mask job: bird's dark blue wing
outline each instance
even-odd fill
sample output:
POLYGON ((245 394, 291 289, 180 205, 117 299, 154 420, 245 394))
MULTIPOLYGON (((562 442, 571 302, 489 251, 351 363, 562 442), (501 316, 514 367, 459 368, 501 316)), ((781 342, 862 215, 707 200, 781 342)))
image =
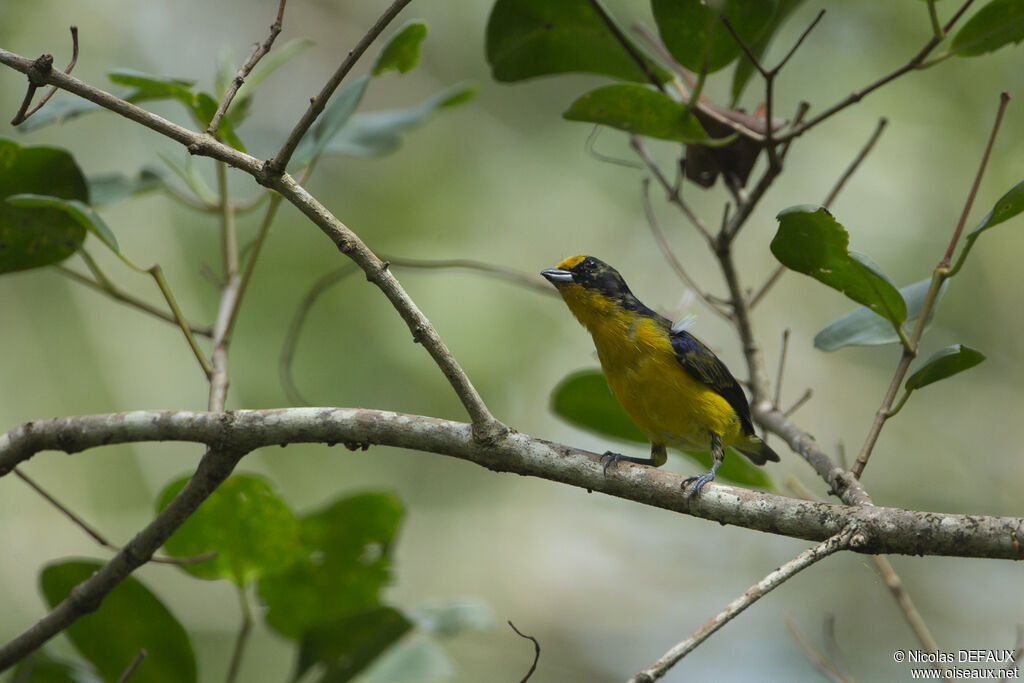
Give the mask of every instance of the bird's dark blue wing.
POLYGON ((741 387, 722 361, 707 347, 684 330, 670 332, 670 340, 678 362, 693 378, 708 386, 727 401, 739 417, 743 432, 748 435, 754 434, 748 401, 741 387))

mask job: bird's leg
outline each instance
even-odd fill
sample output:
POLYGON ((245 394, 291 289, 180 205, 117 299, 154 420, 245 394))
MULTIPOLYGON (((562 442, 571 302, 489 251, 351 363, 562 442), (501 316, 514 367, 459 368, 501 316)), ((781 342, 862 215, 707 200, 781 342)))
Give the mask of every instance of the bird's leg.
POLYGON ((606 474, 609 466, 622 460, 650 466, 659 467, 667 461, 667 453, 665 444, 651 442, 651 458, 642 458, 627 456, 607 450, 603 455, 601 459, 603 466, 603 473, 606 474))
POLYGON ((713 462, 711 468, 707 473, 697 476, 692 476, 685 479, 682 484, 682 488, 685 490, 688 484, 693 482, 693 486, 687 496, 690 497, 696 496, 704 485, 713 480, 718 469, 724 459, 724 450, 721 438, 716 432, 710 434, 711 453, 713 457, 713 462))

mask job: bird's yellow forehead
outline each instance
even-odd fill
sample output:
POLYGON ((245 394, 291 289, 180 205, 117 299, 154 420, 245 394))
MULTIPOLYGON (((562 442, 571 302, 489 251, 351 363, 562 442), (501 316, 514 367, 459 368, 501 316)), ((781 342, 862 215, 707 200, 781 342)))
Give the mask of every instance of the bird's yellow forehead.
POLYGON ((566 270, 570 270, 583 261, 587 257, 584 255, 577 255, 568 258, 564 260, 556 266, 558 268, 566 270))

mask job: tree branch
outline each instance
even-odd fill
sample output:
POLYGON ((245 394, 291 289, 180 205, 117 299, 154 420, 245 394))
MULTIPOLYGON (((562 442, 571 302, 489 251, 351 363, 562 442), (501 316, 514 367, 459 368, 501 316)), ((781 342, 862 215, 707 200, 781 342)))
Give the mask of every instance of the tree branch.
POLYGON ((446 455, 473 462, 491 470, 539 477, 714 521, 819 542, 833 535, 853 521, 870 540, 858 551, 866 553, 915 554, 1024 559, 1024 548, 1012 543, 1024 527, 1024 518, 976 516, 923 512, 866 505, 852 506, 818 503, 713 483, 707 485, 698 499, 690 500, 681 487, 683 476, 654 468, 622 463, 616 474, 603 475, 601 456, 513 431, 498 443, 486 445, 474 439, 471 424, 430 417, 356 408, 292 408, 219 412, 181 411, 144 411, 51 419, 26 423, 0 436, 0 477, 41 450, 57 450, 72 453, 99 446, 129 442, 180 441, 203 443, 213 450, 246 453, 258 448, 293 443, 316 443, 358 445, 386 445, 446 455))

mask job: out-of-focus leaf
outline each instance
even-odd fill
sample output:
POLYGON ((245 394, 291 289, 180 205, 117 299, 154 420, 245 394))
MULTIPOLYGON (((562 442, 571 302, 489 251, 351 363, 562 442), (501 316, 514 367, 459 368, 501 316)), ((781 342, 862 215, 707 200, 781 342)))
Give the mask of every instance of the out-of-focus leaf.
POLYGON ((59 148, 36 146, 22 146, 9 140, 0 139, 0 273, 30 269, 59 262, 79 250, 86 234, 86 228, 62 211, 52 208, 18 207, 4 200, 12 195, 23 194, 41 194, 69 200, 88 201, 88 191, 85 179, 71 154, 59 148))
MULTIPOLYGON (((616 439, 647 444, 649 440, 628 416, 615 398, 600 370, 583 370, 568 375, 553 391, 551 399, 551 409, 557 415, 572 424, 592 432, 616 439)), ((718 478, 740 484, 772 488, 771 480, 763 471, 734 449, 728 448, 726 457, 718 472, 718 478)), ((712 458, 709 452, 679 451, 706 467, 710 467, 712 458)))
POLYGON ((340 131, 355 111, 362 98, 370 79, 370 75, 364 75, 354 81, 337 93, 313 126, 305 134, 292 157, 292 163, 298 166, 305 165, 318 158, 330 142, 340 131))
MULTIPOLYGON (((283 570, 298 558, 300 553, 298 520, 285 502, 274 493, 269 483, 255 475, 237 474, 230 477, 214 491, 202 505, 165 543, 165 550, 173 557, 197 556, 212 551, 218 553, 213 559, 181 566, 184 571, 203 579, 227 579, 240 586, 251 580, 283 570)), ((188 482, 189 477, 184 477, 166 486, 156 501, 158 510, 164 509, 188 482)))
POLYGON ((91 206, 103 206, 113 204, 128 198, 150 192, 161 188, 164 184, 161 170, 153 167, 143 167, 133 179, 120 173, 111 173, 87 177, 90 201, 91 206))
POLYGON ((771 250, 781 263, 788 268, 808 275, 833 288, 897 325, 907 319, 906 304, 899 292, 873 261, 865 255, 848 250, 849 236, 844 227, 836 221, 826 209, 812 205, 801 205, 788 208, 777 214, 780 226, 771 244, 771 250))
POLYGON ((103 683, 102 679, 97 676, 83 663, 66 661, 52 656, 44 649, 35 652, 20 661, 14 670, 10 683, 103 683))
MULTIPOLYGON (((588 0, 498 0, 493 4, 486 31, 486 56, 496 80, 504 82, 518 81, 534 77, 567 72, 583 72, 600 74, 631 81, 649 82, 649 78, 616 38, 588 0)), ((671 75, 650 60, 630 41, 633 52, 641 57, 660 82, 669 80, 671 75)), ((627 33, 619 29, 623 37, 627 33)))
MULTIPOLYGON (((896 333, 891 322, 874 313, 871 309, 861 306, 836 320, 818 332, 814 339, 814 347, 824 351, 833 351, 848 345, 879 345, 899 342, 900 338, 896 333)), ((908 315, 903 325, 904 332, 909 334, 916 322, 931 284, 931 277, 901 288, 899 292, 906 303, 908 315)), ((940 287, 935 304, 932 308, 925 326, 926 331, 934 317, 938 304, 948 284, 947 279, 940 287)))
MULTIPOLYGON (((234 100, 229 107, 227 117, 234 128, 238 127, 250 109, 253 94, 255 87, 282 66, 312 46, 315 42, 309 39, 303 38, 289 41, 281 45, 277 45, 258 62, 256 66, 252 69, 237 92, 234 100)), ((233 79, 237 69, 237 65, 227 76, 229 82, 233 79)), ((218 90, 222 95, 224 90, 218 90)))
POLYGON ((923 366, 911 375, 906 381, 904 386, 907 391, 916 390, 969 369, 981 363, 986 357, 978 351, 960 344, 956 344, 943 348, 930 357, 923 366))
POLYGON ((1018 43, 1024 40, 1024 3, 1019 0, 993 0, 976 12, 957 33, 951 43, 949 51, 957 56, 976 56, 996 50, 1010 43, 1018 43))
POLYGON ((441 638, 451 638, 468 629, 479 631, 486 631, 492 629, 495 623, 495 617, 492 609, 487 603, 475 598, 462 598, 443 603, 427 604, 413 609, 408 615, 416 624, 418 628, 441 638))
POLYGON ((427 34, 427 24, 420 22, 413 22, 408 24, 388 42, 378 57, 372 70, 372 75, 376 76, 391 70, 396 70, 400 73, 405 74, 419 63, 420 45, 427 34))
POLYGON ((1021 180, 1002 196, 996 203, 993 208, 971 232, 970 235, 976 235, 1021 213, 1024 209, 1024 180, 1021 180))
POLYGON ((638 84, 613 84, 593 90, 579 97, 562 116, 568 120, 583 121, 611 126, 634 134, 682 142, 699 142, 708 140, 708 136, 695 117, 686 111, 686 107, 663 93, 638 84))
POLYGON ((383 653, 363 672, 359 679, 361 683, 391 683, 404 682, 441 683, 455 679, 456 669, 455 665, 442 647, 432 639, 423 634, 414 632, 403 638, 383 653))
POLYGON ((112 251, 116 253, 120 252, 116 238, 111 230, 98 214, 87 205, 79 200, 70 200, 57 197, 28 193, 7 196, 6 202, 16 207, 31 208, 44 208, 58 210, 95 235, 112 251))
POLYGON ((382 156, 396 150, 401 146, 403 134, 426 122, 436 111, 457 105, 469 100, 475 95, 476 89, 471 83, 456 84, 410 108, 354 114, 349 120, 325 147, 323 154, 340 154, 357 157, 371 157, 382 156))
POLYGON ((191 88, 194 84, 194 81, 151 75, 129 69, 119 68, 108 72, 108 78, 115 83, 136 88, 138 95, 148 99, 163 98, 171 98, 176 99, 188 106, 192 102, 193 96, 191 88))
MULTIPOLYGON (((104 680, 117 681, 141 648, 145 649, 148 655, 132 675, 131 683, 194 683, 197 679, 195 657, 187 633, 163 603, 141 582, 133 576, 128 576, 107 595, 97 611, 83 616, 66 628, 64 632, 81 654, 92 664, 104 680)), ((65 561, 49 565, 41 572, 40 583, 43 594, 51 608, 63 601, 75 586, 89 578, 105 564, 97 561, 65 561)))
MULTIPOLYGON (((772 3, 767 3, 773 5, 773 11, 770 19, 766 22, 764 30, 758 38, 749 45, 752 53, 761 61, 775 34, 791 13, 800 5, 803 0, 776 0, 772 3)), ((753 62, 744 56, 738 60, 733 78, 732 89, 732 100, 735 105, 752 75, 756 72, 753 62)))
POLYGON ((198 199, 209 205, 215 205, 218 200, 217 196, 196 170, 192 155, 184 151, 184 166, 180 165, 168 155, 158 151, 157 154, 161 159, 189 188, 198 199))
POLYGON ((706 59, 708 73, 713 72, 726 66, 742 54, 742 48, 721 20, 721 16, 725 16, 747 46, 756 43, 769 28, 777 2, 766 0, 723 0, 713 3, 706 3, 699 0, 651 0, 651 6, 662 41, 678 62, 695 73, 701 72, 706 59))
POLYGON ((260 578, 258 590, 260 598, 268 608, 266 623, 286 637, 297 638, 318 624, 362 610, 380 606, 379 595, 381 588, 389 582, 393 543, 403 514, 402 503, 391 493, 367 493, 341 499, 326 509, 303 518, 300 523, 303 555, 282 573, 260 578))
POLYGON ((316 626, 305 633, 300 642, 296 673, 293 680, 298 680, 315 664, 324 665, 324 672, 317 680, 321 683, 344 683, 350 680, 365 668, 390 646, 412 628, 412 623, 392 607, 374 607, 337 618, 316 626))

